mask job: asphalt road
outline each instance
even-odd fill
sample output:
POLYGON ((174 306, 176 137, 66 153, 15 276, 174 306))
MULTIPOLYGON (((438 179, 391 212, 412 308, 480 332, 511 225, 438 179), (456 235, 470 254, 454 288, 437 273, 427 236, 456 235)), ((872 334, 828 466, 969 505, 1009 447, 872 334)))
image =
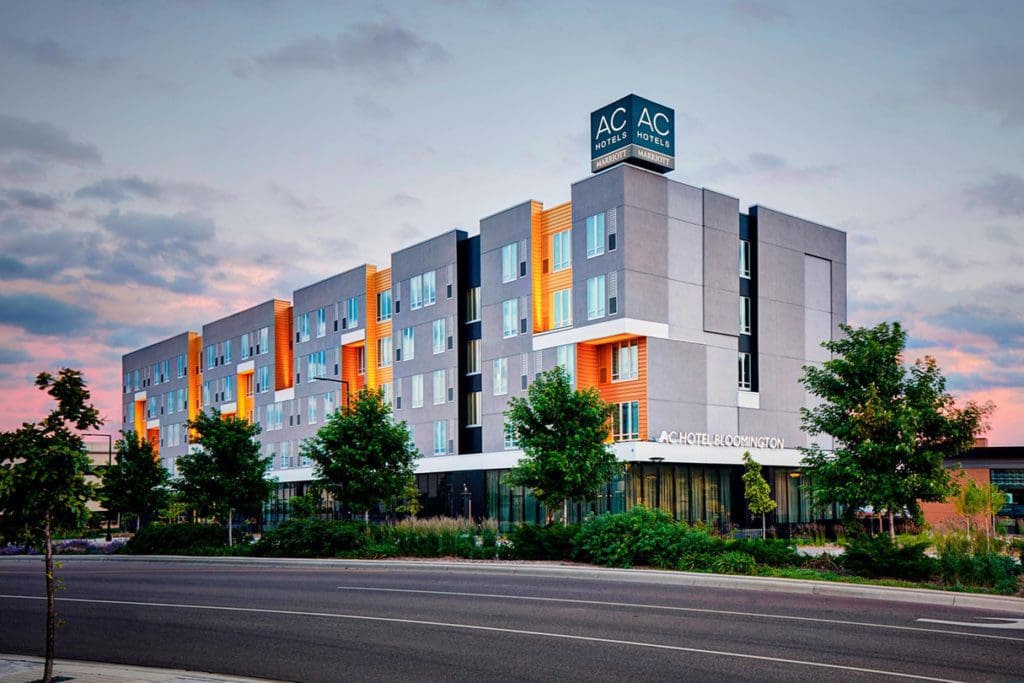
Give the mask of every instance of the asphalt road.
MULTIPOLYGON (((460 569, 456 571, 369 565, 349 568, 312 565, 67 559, 58 574, 65 586, 57 605, 65 624, 58 632, 57 653, 62 658, 206 671, 292 681, 517 680, 656 681, 875 680, 921 677, 944 680, 1019 680, 1024 678, 1024 629, 924 622, 919 619, 1004 625, 1007 612, 761 591, 678 586, 601 578, 535 576, 460 569)), ((0 653, 42 655, 45 606, 41 563, 0 559, 0 653)))

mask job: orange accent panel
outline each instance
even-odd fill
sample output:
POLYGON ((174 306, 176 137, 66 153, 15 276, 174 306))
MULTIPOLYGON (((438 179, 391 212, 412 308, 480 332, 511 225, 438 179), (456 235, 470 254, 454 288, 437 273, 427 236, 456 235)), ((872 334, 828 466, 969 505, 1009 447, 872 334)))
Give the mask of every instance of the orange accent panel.
POLYGON ((648 433, 648 353, 646 337, 635 337, 618 335, 615 342, 607 342, 603 340, 598 344, 591 342, 577 344, 577 375, 579 388, 595 386, 604 401, 614 404, 637 400, 639 404, 639 432, 642 440, 648 433), (611 381, 611 363, 612 353, 616 342, 634 338, 638 340, 638 376, 635 380, 611 381), (600 381, 603 374, 605 381, 600 381))
MULTIPOLYGON (((366 375, 360 375, 358 372, 358 357, 360 349, 365 348, 364 341, 351 344, 341 347, 342 358, 341 365, 341 379, 346 382, 348 391, 350 395, 354 394, 366 386, 366 375)), ((341 385, 342 397, 342 402, 344 402, 344 394, 346 385, 341 385)))
POLYGON ((253 405, 254 371, 251 370, 246 372, 238 374, 236 384, 237 391, 236 406, 236 413, 239 418, 251 423, 252 421, 250 413, 253 409, 253 405))
MULTIPOLYGON (((373 317, 368 316, 366 342, 366 369, 365 386, 375 389, 393 381, 393 370, 391 366, 382 368, 378 367, 377 346, 377 340, 392 335, 392 320, 376 321, 376 293, 392 289, 392 273, 390 268, 378 271, 374 270, 371 278, 369 266, 367 272, 367 302, 372 299, 373 317)), ((394 297, 392 293, 392 313, 393 315, 394 297)), ((368 311, 372 304, 368 303, 367 307, 368 311)))
POLYGON ((293 308, 291 304, 285 301, 275 300, 274 305, 275 341, 275 389, 280 390, 292 387, 294 383, 293 356, 292 352, 293 318, 293 308))
POLYGON ((572 286, 572 267, 552 273, 553 260, 552 235, 572 228, 572 202, 563 203, 545 211, 536 201, 532 205, 531 226, 531 252, 533 276, 534 316, 534 333, 541 332, 553 329, 553 293, 572 286), (544 273, 544 260, 548 262, 548 273, 544 273))
MULTIPOLYGON (((187 384, 187 404, 188 408, 187 412, 189 421, 194 421, 199 414, 201 401, 202 374, 200 371, 202 367, 202 336, 197 334, 190 336, 188 343, 188 356, 189 376, 187 384)), ((194 435, 190 434, 190 439, 194 435)))
POLYGON ((133 413, 134 421, 134 430, 137 436, 140 440, 146 436, 146 401, 142 400, 143 401, 135 401, 133 413))
POLYGON ((145 433, 145 438, 152 446, 154 454, 154 459, 158 458, 160 447, 159 427, 152 429, 147 429, 145 433))

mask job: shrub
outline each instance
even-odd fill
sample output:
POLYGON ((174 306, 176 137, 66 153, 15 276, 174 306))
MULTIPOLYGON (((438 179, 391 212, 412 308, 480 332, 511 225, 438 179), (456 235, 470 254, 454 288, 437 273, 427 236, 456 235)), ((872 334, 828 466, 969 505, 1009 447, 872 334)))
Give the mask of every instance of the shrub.
POLYGON ((753 558, 757 564, 778 567, 788 567, 799 566, 804 560, 793 545, 788 541, 780 539, 737 539, 726 542, 725 551, 736 551, 745 553, 753 558))
POLYGON ((561 525, 553 524, 545 526, 533 524, 517 525, 507 536, 511 546, 511 558, 525 560, 571 560, 577 558, 576 540, 581 528, 579 524, 561 525))
POLYGON ((1014 593, 1017 588, 1017 576, 1021 571, 1021 567, 1010 557, 983 547, 963 533, 949 533, 936 539, 939 573, 945 583, 956 586, 991 587, 1002 593, 1014 593))
POLYGON ((364 548, 370 538, 367 528, 359 522, 310 518, 288 519, 274 529, 267 531, 252 549, 252 554, 260 556, 277 557, 333 557, 342 554, 352 554, 364 548))
POLYGON ((745 552, 739 551, 727 551, 715 557, 711 564, 711 568, 714 572, 728 574, 752 574, 756 572, 757 566, 757 562, 755 558, 745 552))
POLYGON ((172 525, 152 524, 138 531, 124 546, 122 552, 130 554, 173 554, 196 555, 217 553, 217 549, 227 547, 227 532, 225 527, 217 525, 189 524, 176 524, 172 525))
POLYGON ((379 549, 389 545, 393 550, 393 555, 415 557, 458 557, 470 559, 493 559, 497 553, 497 528, 495 522, 487 522, 479 528, 472 520, 452 518, 414 519, 402 520, 395 525, 376 527, 374 531, 374 541, 379 544, 379 549))
MULTIPOLYGON (((686 548, 687 527, 676 522, 666 513, 641 506, 635 506, 625 513, 597 515, 588 519, 581 526, 577 539, 578 552, 584 557, 599 565, 613 567, 626 567, 645 565, 661 568, 678 568, 681 554, 686 548)), ((703 532, 693 532, 709 539, 703 532)))
POLYGON ((845 552, 841 559, 844 568, 854 574, 869 578, 879 578, 884 577, 914 581, 922 581, 931 578, 937 570, 935 560, 923 554, 928 542, 908 542, 903 545, 895 544, 885 533, 874 536, 859 534, 850 538, 845 547, 845 552))

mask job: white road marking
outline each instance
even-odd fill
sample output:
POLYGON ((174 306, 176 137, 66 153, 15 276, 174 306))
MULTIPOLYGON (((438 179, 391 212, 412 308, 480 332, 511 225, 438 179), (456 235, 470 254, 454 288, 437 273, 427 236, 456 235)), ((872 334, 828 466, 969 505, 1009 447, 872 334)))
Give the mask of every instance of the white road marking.
MULTIPOLYGON (((874 629, 880 628, 930 633, 935 633, 1024 642, 1023 638, 928 628, 808 617, 699 608, 577 599, 463 592, 389 588, 344 586, 338 586, 338 590, 376 592, 391 592, 442 595, 448 596, 492 598, 514 600, 549 602, 646 609, 750 617, 866 627, 874 629)), ((1015 626, 983 624, 925 619, 919 619, 916 621, 969 626, 981 626, 989 628, 1024 628, 1024 625, 1015 626)), ((1010 620, 1023 622, 1024 620, 1010 620)))
POLYGON ((966 622, 941 620, 925 618, 918 619, 917 621, 922 622, 981 628, 1009 629, 1016 630, 1024 630, 1024 619, 1014 619, 998 617, 982 617, 980 618, 1003 622, 1001 623, 988 623, 966 622))
MULTIPOLYGON (((388 617, 241 607, 94 599, 60 597, 57 602, 67 602, 220 611, 313 617, 403 624, 491 632, 637 647, 735 658, 872 674, 901 678, 949 683, 960 683, 954 679, 944 679, 899 672, 776 657, 635 641, 559 633, 466 624, 388 617)), ((0 599, 45 600, 45 596, 33 596, 0 594, 0 599)))

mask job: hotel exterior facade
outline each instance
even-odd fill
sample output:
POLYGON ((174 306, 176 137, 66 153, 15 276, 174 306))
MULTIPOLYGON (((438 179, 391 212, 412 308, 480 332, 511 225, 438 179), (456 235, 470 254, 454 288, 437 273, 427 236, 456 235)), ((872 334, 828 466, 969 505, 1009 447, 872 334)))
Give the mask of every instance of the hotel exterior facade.
POLYGON ((210 407, 261 424, 264 453, 272 455, 279 496, 265 511, 271 523, 285 513, 287 498, 303 492, 314 474, 299 445, 361 387, 381 388, 397 419, 407 422, 418 453, 417 478, 425 514, 485 516, 505 524, 543 519, 543 512, 528 491, 505 486, 501 476, 522 457, 503 415, 510 397, 523 395, 540 372, 562 365, 578 388, 593 387, 615 408, 609 439, 627 474, 609 485, 601 499, 574 504, 573 516, 643 504, 659 506, 682 520, 751 527, 743 499, 741 457, 746 450, 765 466, 779 507, 773 521, 783 526, 812 520, 798 464, 809 437, 800 430, 800 409, 812 403, 799 381, 803 366, 828 359, 820 342, 835 338, 846 319, 846 233, 760 206, 741 211, 738 199, 671 180, 655 170, 621 162, 571 185, 571 201, 551 207, 529 200, 481 220, 477 236, 456 229, 394 253, 387 268, 364 265, 295 291, 290 302, 275 299, 123 356, 124 425, 151 440, 169 471, 188 447, 183 421, 210 407))

